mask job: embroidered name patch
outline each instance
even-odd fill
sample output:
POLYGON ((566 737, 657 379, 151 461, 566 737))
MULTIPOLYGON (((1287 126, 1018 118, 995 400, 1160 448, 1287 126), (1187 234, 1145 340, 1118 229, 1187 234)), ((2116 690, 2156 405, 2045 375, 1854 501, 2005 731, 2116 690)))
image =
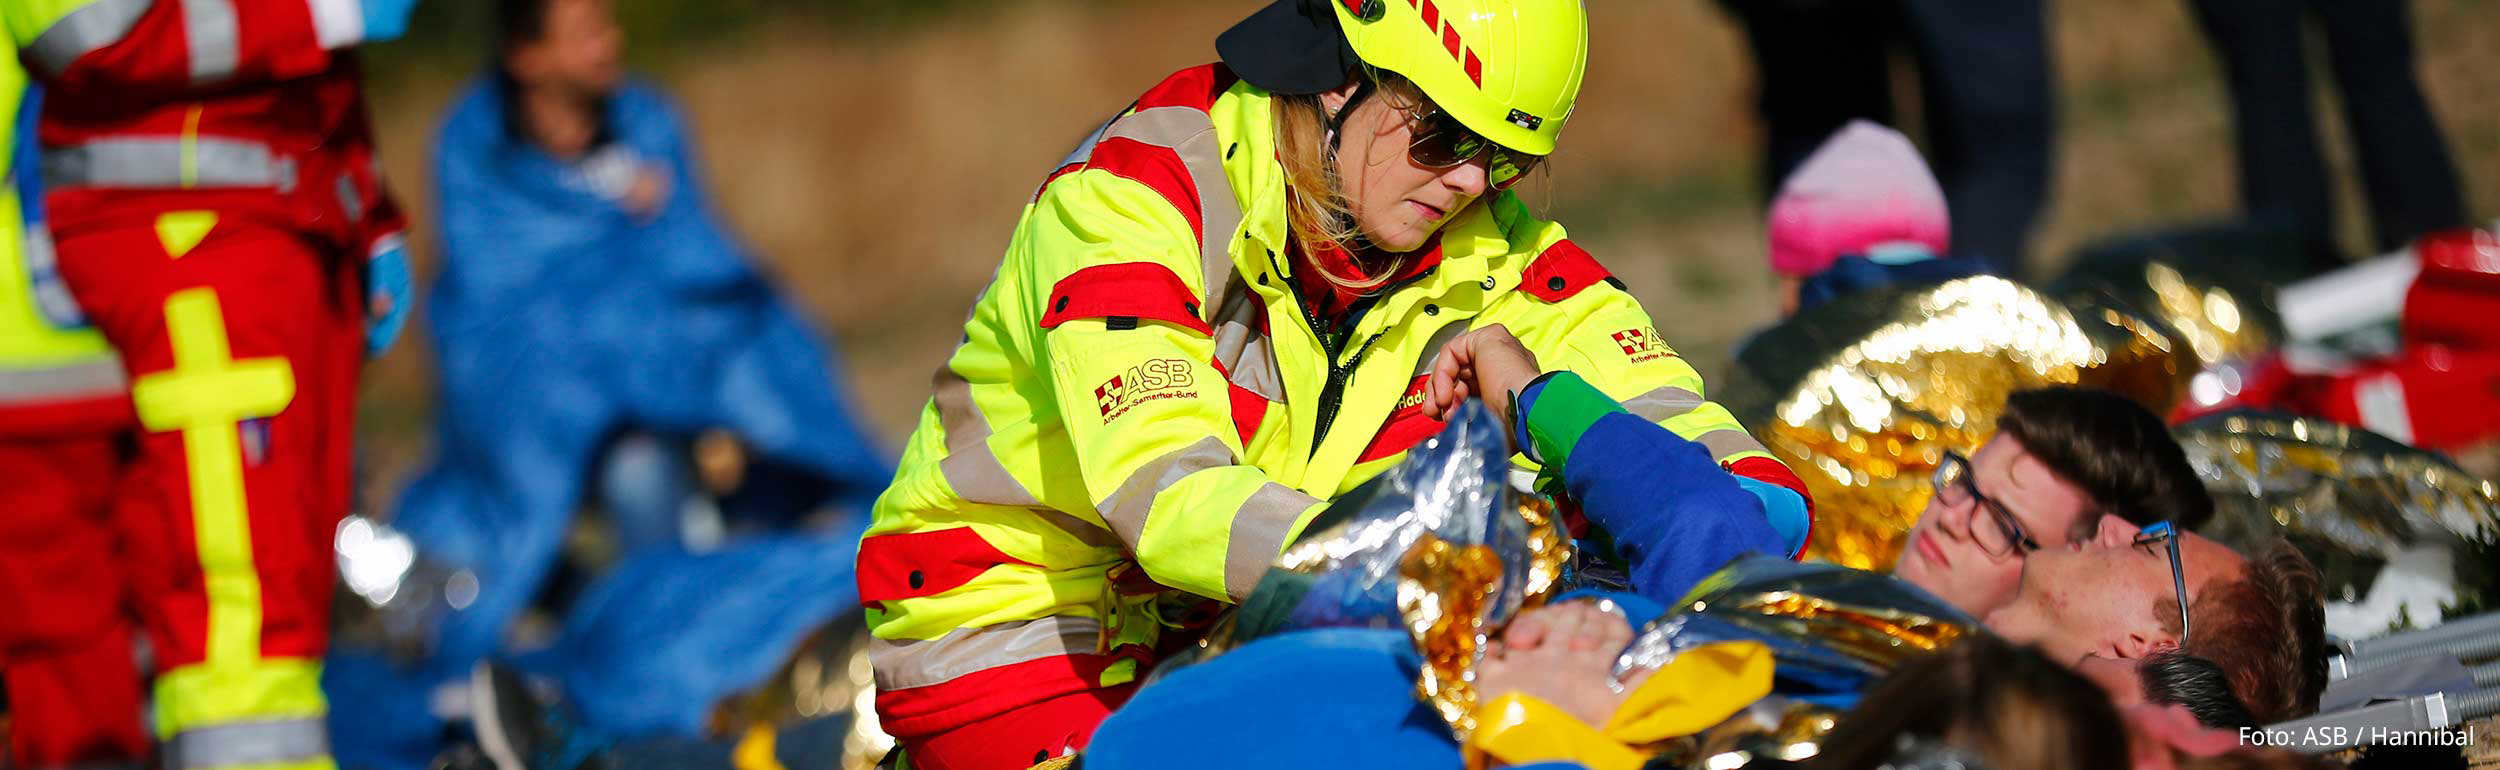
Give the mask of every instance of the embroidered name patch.
POLYGON ((1193 368, 1188 361, 1181 359, 1152 359, 1133 367, 1098 386, 1095 391, 1102 418, 1106 423, 1117 418, 1139 404, 1156 400, 1185 397, 1194 383, 1193 368))
POLYGON ((1639 363, 1675 357, 1675 353, 1661 340, 1653 327, 1644 326, 1612 333, 1612 338, 1627 357, 1634 363, 1639 363))

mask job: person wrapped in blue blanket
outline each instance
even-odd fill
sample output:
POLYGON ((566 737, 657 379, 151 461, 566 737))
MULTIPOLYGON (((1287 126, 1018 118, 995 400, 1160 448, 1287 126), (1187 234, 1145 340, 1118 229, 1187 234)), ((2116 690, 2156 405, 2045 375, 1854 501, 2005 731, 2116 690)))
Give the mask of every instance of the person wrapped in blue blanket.
POLYGON ((444 261, 427 297, 441 380, 434 462, 405 490, 392 524, 412 538, 421 556, 474 574, 477 597, 435 629, 431 657, 412 668, 341 659, 328 679, 332 697, 410 716, 404 720, 347 719, 334 726, 343 763, 387 768, 420 766, 435 750, 441 726, 423 706, 434 690, 500 650, 510 623, 541 594, 576 511, 597 479, 629 491, 602 500, 629 546, 617 576, 639 588, 587 587, 583 609, 553 646, 576 654, 528 656, 529 673, 561 682, 646 682, 649 688, 576 687, 568 694, 590 727, 623 734, 699 727, 715 699, 768 675, 802 634, 856 608, 849 549, 892 468, 836 389, 841 375, 833 348, 759 272, 712 211, 677 112, 656 89, 621 74, 621 33, 602 0, 510 0, 499 3, 501 43, 493 72, 458 97, 440 133, 436 157, 444 261), (722 520, 776 537, 830 539, 757 546, 772 558, 707 559, 675 542, 679 510, 701 495, 685 449, 700 435, 734 435, 744 470, 717 505, 722 520), (629 644, 583 637, 700 627, 711 645, 644 638, 629 644), (721 596, 749 589, 827 599, 784 605, 721 596), (815 535, 786 534, 825 510, 849 516, 815 535), (602 471, 603 457, 620 445, 633 460, 602 471), (650 671, 696 672, 666 684, 648 679, 650 671))

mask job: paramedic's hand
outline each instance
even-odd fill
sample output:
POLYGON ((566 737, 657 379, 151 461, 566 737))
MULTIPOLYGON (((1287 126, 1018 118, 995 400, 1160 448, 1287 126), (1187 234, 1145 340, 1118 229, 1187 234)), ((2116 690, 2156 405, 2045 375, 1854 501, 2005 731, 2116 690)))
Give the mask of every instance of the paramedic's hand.
POLYGON ((1448 342, 1436 357, 1427 386, 1426 398, 1422 405, 1426 414, 1435 419, 1444 419, 1469 395, 1484 399, 1505 421, 1511 419, 1511 398, 1543 372, 1535 356, 1501 324, 1494 324, 1462 334, 1448 342))
POLYGON ((396 39, 406 32, 409 17, 416 0, 359 0, 364 24, 363 41, 369 43, 385 42, 396 39))
POLYGON ((411 278, 403 237, 391 236, 377 242, 367 266, 366 281, 368 322, 366 350, 368 357, 378 357, 392 346, 404 326, 411 293, 411 278))

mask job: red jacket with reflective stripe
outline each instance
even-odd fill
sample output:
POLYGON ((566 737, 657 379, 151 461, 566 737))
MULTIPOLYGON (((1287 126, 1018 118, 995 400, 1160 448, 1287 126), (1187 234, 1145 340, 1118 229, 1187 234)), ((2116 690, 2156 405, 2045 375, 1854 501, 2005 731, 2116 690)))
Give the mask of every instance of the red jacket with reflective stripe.
POLYGON ((373 241, 402 229, 401 215, 380 181, 353 45, 361 41, 352 0, 2 0, 21 60, 46 89, 39 135, 44 151, 49 221, 56 232, 147 221, 165 209, 208 209, 292 230, 362 256, 373 241), (232 172, 253 169, 263 178, 235 184, 232 172))

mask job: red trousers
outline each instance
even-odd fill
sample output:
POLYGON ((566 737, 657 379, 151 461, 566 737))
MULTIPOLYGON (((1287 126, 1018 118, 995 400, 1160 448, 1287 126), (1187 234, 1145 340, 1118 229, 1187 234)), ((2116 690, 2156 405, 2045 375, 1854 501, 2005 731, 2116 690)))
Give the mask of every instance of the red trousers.
POLYGON ((57 233, 61 271, 88 317, 121 354, 140 429, 120 480, 100 479, 83 464, 68 462, 28 494, 57 497, 61 504, 3 508, 11 551, 60 544, 35 560, 9 554, 4 599, 54 640, 53 667, 22 678, 11 651, 10 686, 19 717, 13 742, 26 750, 96 743, 127 745, 128 732, 118 720, 136 713, 106 694, 91 694, 98 704, 31 721, 21 690, 42 698, 51 679, 107 686, 129 678, 128 626, 101 619, 126 610, 155 652, 154 709, 157 737, 183 756, 204 757, 241 749, 270 762, 327 762, 318 682, 335 568, 329 543, 349 504, 355 386, 362 357, 362 264, 284 230, 205 212, 176 212, 57 233), (86 497, 110 488, 109 514, 99 517, 86 497))
POLYGON ((147 757, 150 743, 141 726, 142 682, 133 658, 132 625, 108 506, 127 451, 114 433, 0 437, 0 527, 0 664, 4 664, 11 717, 9 754, 17 766, 38 768, 128 761, 147 757))
POLYGON ((930 735, 901 738, 900 743, 910 770, 1018 770, 1084 748, 1095 728, 1133 694, 1138 684, 1132 682, 1118 686, 1063 695, 930 735))

